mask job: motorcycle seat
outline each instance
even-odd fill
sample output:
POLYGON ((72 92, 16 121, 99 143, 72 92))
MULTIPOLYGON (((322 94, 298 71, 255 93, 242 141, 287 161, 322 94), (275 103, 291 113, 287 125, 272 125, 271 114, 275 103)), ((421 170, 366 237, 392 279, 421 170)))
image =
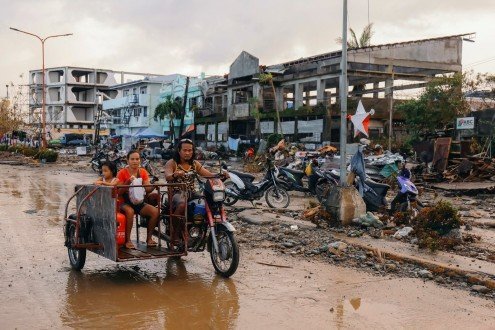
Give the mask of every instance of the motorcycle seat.
POLYGON ((246 178, 250 180, 251 181, 255 179, 255 176, 250 174, 237 171, 233 170, 230 170, 230 172, 242 178, 246 178))
POLYGON ((305 176, 305 173, 302 171, 292 169, 285 167, 281 167, 283 168, 279 168, 282 170, 290 173, 297 177, 301 178, 305 176))
POLYGON ((369 179, 365 181, 365 184, 372 188, 380 188, 389 189, 390 187, 389 185, 376 182, 377 181, 369 180, 369 179))

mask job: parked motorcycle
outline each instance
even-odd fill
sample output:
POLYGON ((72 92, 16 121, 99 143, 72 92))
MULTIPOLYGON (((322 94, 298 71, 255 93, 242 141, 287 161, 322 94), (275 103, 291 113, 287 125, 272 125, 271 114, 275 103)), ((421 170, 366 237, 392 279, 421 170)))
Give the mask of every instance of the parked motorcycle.
POLYGON ((267 167, 266 174, 262 180, 258 182, 254 182, 255 177, 250 174, 232 170, 228 170, 227 166, 223 162, 223 169, 228 171, 231 180, 226 183, 226 198, 224 204, 229 206, 233 205, 239 200, 245 200, 253 202, 260 199, 264 196, 268 205, 273 208, 286 208, 290 202, 290 197, 286 189, 282 185, 276 177, 275 168, 272 162, 268 157, 266 163, 267 167))
POLYGON ((277 175, 283 186, 287 191, 296 191, 314 194, 320 199, 323 195, 323 191, 325 191, 328 185, 333 184, 333 185, 337 184, 334 178, 329 174, 324 171, 319 170, 318 165, 318 159, 313 159, 308 162, 304 161, 302 163, 302 167, 305 171, 296 170, 289 167, 276 167, 277 175), (307 177, 307 183, 303 180, 307 177))
POLYGON ((142 154, 141 152, 141 166, 148 172, 151 177, 150 179, 151 183, 154 183, 158 181, 160 172, 158 168, 154 165, 151 162, 147 156, 147 154, 143 152, 142 154))
POLYGON ((102 164, 108 160, 108 157, 106 153, 102 150, 97 150, 94 155, 90 162, 92 170, 98 173, 101 173, 101 168, 102 164))
MULTIPOLYGON (((351 174, 355 176, 354 181, 354 185, 363 199, 366 205, 366 210, 374 212, 387 207, 388 204, 386 198, 387 193, 390 188, 389 185, 376 182, 371 179, 366 175, 363 155, 361 147, 353 156, 351 160, 350 169, 351 174)), ((340 173, 334 169, 325 173, 325 175, 333 177, 333 181, 329 182, 336 184, 340 181, 340 173)), ((320 187, 316 189, 323 191, 320 187)), ((321 183, 326 182, 322 180, 321 183)), ((317 196, 321 195, 319 192, 317 196)))
POLYGON ((398 190, 397 194, 391 203, 390 213, 393 214, 396 212, 404 212, 410 210, 415 213, 419 212, 423 208, 423 204, 418 198, 418 190, 412 181, 410 180, 411 176, 411 172, 404 166, 397 177, 397 181, 399 190, 398 190))

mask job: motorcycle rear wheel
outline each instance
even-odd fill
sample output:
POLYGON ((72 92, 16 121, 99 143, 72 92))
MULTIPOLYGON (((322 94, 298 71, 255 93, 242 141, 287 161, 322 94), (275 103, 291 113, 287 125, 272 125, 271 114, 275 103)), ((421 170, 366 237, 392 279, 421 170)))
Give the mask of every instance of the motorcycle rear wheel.
MULTIPOLYGON (((223 277, 227 278, 233 275, 236 271, 238 267, 239 263, 239 248, 236 240, 233 233, 229 231, 222 226, 217 227, 216 238, 218 243, 219 251, 214 251, 213 243, 211 245, 210 254, 212 263, 214 267, 216 272, 223 277)), ((210 241, 212 240, 210 232, 210 241)))
POLYGON ((270 186, 265 193, 265 198, 268 205, 272 208, 287 208, 290 202, 290 197, 286 189, 276 186, 270 186))

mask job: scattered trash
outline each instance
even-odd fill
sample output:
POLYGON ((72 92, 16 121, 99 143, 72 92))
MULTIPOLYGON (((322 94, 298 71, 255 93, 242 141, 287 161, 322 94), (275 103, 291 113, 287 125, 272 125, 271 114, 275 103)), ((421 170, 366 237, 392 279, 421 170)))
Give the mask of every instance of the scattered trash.
POLYGON ((379 218, 372 213, 371 212, 367 212, 366 214, 358 218, 353 219, 352 222, 355 224, 361 225, 366 227, 370 227, 381 228, 384 226, 383 222, 379 220, 379 218))
POLYGON ((413 232, 414 229, 411 227, 404 227, 400 229, 393 235, 394 238, 399 239, 409 236, 410 233, 413 232))
POLYGON ((329 247, 333 248, 339 251, 345 251, 347 248, 347 244, 341 241, 337 241, 330 244, 329 247))
POLYGON ((473 285, 471 288, 471 290, 476 292, 485 294, 491 291, 490 290, 490 289, 482 285, 473 285))
POLYGON ((300 228, 296 225, 292 225, 291 224, 290 229, 294 231, 299 229, 300 228))
POLYGON ((431 279, 433 278, 433 274, 429 271, 425 269, 418 271, 418 275, 423 278, 427 278, 431 279))

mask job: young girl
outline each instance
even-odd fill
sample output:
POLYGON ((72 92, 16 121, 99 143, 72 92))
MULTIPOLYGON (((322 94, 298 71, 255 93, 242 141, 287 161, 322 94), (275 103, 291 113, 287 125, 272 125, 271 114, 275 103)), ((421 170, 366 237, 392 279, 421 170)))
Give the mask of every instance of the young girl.
POLYGON ((96 185, 113 186, 118 185, 119 181, 117 177, 116 179, 117 169, 116 165, 112 162, 107 161, 102 164, 102 177, 98 179, 95 183, 96 185))

